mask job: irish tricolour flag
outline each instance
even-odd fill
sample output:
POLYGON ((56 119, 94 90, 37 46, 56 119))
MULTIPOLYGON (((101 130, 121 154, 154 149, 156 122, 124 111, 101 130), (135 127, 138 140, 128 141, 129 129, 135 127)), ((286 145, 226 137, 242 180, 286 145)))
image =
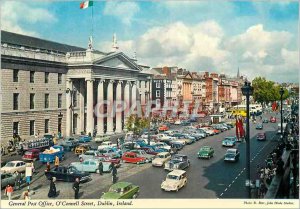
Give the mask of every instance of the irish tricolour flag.
POLYGON ((81 2, 80 5, 80 9, 85 9, 89 7, 93 6, 93 1, 83 1, 85 2, 81 2))

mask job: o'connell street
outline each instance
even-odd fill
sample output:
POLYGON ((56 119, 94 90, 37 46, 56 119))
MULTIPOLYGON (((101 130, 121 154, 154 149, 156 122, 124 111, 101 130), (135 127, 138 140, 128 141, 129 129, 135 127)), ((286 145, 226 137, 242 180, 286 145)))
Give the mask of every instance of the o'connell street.
POLYGON ((1 192, 2 200, 26 200, 99 199, 104 200, 112 199, 299 199, 299 80, 298 61, 298 2, 292 1, 285 2, 221 1, 214 3, 210 1, 91 1, 39 2, 3 1, 1 11, 1 192))

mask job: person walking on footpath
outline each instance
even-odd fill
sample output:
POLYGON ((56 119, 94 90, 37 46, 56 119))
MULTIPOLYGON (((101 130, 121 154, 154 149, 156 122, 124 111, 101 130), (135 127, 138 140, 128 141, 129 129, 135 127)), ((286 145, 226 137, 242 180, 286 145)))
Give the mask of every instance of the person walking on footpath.
POLYGON ((59 157, 57 155, 55 158, 55 167, 58 168, 59 164, 59 157))
POLYGON ((73 189, 75 194, 75 199, 79 199, 79 185, 80 181, 79 183, 79 178, 76 178, 76 179, 73 185, 73 189))
POLYGON ((46 170, 44 171, 49 172, 51 169, 51 167, 49 162, 47 162, 46 166, 46 170))
POLYGON ((15 176, 16 174, 15 183, 15 188, 16 190, 20 190, 21 184, 21 173, 18 171, 16 171, 15 176))
POLYGON ((48 193, 48 197, 51 198, 56 197, 57 196, 56 187, 56 186, 54 182, 56 181, 56 178, 54 177, 52 177, 50 181, 50 188, 48 193))
POLYGON ((11 200, 11 197, 13 192, 13 188, 9 183, 5 189, 5 193, 8 198, 8 200, 11 200))
POLYGON ((102 175, 103 175, 103 164, 101 160, 98 165, 99 174, 102 175))
POLYGON ((113 184, 117 182, 117 169, 113 163, 112 164, 112 180, 113 184))

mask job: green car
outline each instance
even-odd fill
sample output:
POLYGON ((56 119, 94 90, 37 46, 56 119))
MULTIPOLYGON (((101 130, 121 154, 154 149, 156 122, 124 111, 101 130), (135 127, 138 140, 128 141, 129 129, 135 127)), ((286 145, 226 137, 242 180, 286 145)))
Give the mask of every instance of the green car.
POLYGON ((202 147, 201 147, 198 153, 198 158, 205 158, 210 159, 212 156, 213 158, 214 150, 212 147, 208 146, 204 146, 202 147))
POLYGON ((138 196, 139 192, 139 186, 133 185, 132 183, 126 182, 119 182, 115 184, 114 184, 110 187, 109 191, 105 193, 104 192, 100 199, 134 199, 138 196))

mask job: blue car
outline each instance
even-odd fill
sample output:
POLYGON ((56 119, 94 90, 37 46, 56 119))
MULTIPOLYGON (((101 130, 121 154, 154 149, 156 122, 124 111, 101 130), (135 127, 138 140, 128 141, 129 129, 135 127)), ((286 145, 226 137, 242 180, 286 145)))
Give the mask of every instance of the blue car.
POLYGON ((88 136, 81 136, 79 139, 79 143, 84 143, 91 142, 92 141, 92 137, 88 136))
POLYGON ((226 137, 222 142, 222 146, 229 147, 234 147, 236 143, 236 137, 226 137))

